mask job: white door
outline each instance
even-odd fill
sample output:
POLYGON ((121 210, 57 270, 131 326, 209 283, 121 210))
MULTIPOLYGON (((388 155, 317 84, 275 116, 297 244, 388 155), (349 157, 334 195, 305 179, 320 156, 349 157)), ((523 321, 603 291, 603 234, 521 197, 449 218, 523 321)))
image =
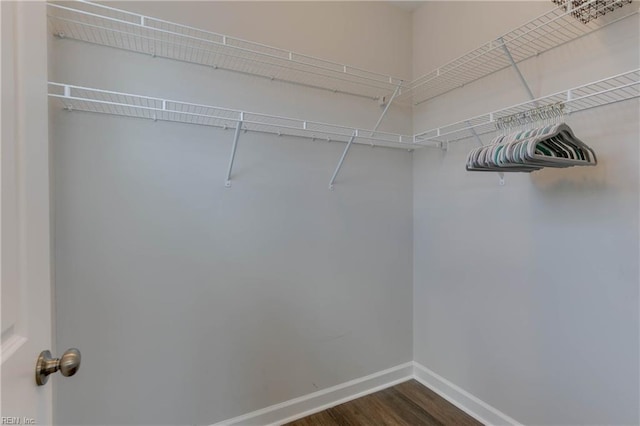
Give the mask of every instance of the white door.
POLYGON ((1 189, 0 209, 1 215, 0 239, 1 277, 1 387, 0 424, 51 424, 52 400, 51 381, 62 378, 54 377, 46 386, 37 386, 35 382, 35 366, 37 357, 42 350, 51 349, 52 318, 51 299, 49 162, 47 96, 47 55, 46 8, 43 2, 14 2, 0 1, 1 60, 1 97, 0 115, 1 149, 0 153, 1 189))

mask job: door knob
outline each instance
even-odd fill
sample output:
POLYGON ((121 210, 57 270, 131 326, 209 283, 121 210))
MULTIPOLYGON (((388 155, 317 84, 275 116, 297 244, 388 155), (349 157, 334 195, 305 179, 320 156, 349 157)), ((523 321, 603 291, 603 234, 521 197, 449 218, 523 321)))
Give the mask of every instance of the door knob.
POLYGON ((61 358, 53 358, 49 350, 42 351, 37 359, 35 376, 37 385, 41 386, 47 383, 50 374, 60 371, 63 376, 68 377, 74 375, 79 369, 81 361, 81 355, 79 349, 71 348, 64 352, 61 358))

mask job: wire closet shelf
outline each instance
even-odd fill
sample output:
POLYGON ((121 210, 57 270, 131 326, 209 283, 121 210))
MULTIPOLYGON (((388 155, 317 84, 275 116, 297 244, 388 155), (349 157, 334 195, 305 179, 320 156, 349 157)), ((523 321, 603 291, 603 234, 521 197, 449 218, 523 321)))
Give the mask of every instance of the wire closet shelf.
POLYGON ((640 68, 627 72, 498 110, 425 131, 413 136, 355 128, 292 118, 242 111, 192 103, 51 82, 49 84, 49 96, 66 109, 133 117, 218 127, 224 129, 233 128, 241 121, 242 130, 347 143, 353 135, 355 143, 409 149, 462 140, 497 131, 497 125, 507 117, 525 115, 542 107, 562 104, 566 114, 577 112, 633 99, 640 98, 640 68))
POLYGON ((53 33, 60 36, 155 56, 193 63, 300 85, 379 100, 390 95, 399 87, 396 103, 416 105, 512 65, 511 58, 517 63, 582 36, 607 25, 638 13, 638 1, 622 0, 587 0, 572 8, 562 5, 414 80, 408 83, 399 78, 216 33, 99 4, 79 0, 69 5, 48 3, 48 17, 53 33), (600 17, 584 23, 575 17, 586 13, 600 17), (609 16, 600 16, 610 11, 609 16))
POLYGON ((603 27, 638 13, 640 2, 628 0, 589 0, 570 8, 578 2, 573 0, 568 2, 569 6, 562 5, 522 25, 483 45, 412 81, 397 98, 398 102, 410 103, 415 106, 457 88, 508 67, 512 65, 511 58, 517 63, 569 42, 603 27), (597 17, 582 23, 578 18, 586 14, 597 17))
POLYGON ((47 3, 47 12, 50 28, 54 35, 165 58, 208 66, 214 68, 267 78, 271 80, 285 82, 378 100, 393 93, 396 88, 403 85, 402 79, 378 73, 233 37, 82 0, 68 4, 47 3))
POLYGON ((564 106, 564 113, 568 114, 624 101, 640 97, 640 68, 563 91, 488 113, 416 134, 413 141, 419 145, 429 145, 453 142, 493 132, 497 130, 497 124, 503 121, 507 117, 524 117, 528 113, 543 107, 561 104, 564 106))
POLYGON ((193 103, 71 85, 49 82, 49 97, 57 101, 64 109, 156 120, 216 127, 224 129, 234 129, 240 122, 242 131, 266 133, 282 136, 291 136, 330 141, 347 142, 354 136, 353 143, 408 149, 415 148, 412 136, 350 127, 265 114, 249 112, 193 103))

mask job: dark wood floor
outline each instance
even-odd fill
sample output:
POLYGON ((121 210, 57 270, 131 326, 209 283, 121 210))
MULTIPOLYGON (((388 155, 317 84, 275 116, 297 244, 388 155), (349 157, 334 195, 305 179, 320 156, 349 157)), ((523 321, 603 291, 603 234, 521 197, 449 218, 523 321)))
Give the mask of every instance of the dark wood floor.
POLYGON ((410 380, 367 396, 336 406, 321 412, 290 423, 286 426, 334 426, 371 425, 408 426, 431 425, 477 426, 482 424, 448 402, 429 389, 414 380, 410 380))

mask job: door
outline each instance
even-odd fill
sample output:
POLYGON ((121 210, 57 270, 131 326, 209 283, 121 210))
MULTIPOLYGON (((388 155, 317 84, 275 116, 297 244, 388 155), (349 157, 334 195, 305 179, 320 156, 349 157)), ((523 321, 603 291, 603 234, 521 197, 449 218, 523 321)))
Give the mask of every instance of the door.
POLYGON ((0 129, 1 137, 0 166, 1 178, 0 219, 1 331, 1 343, 0 424, 51 424, 52 400, 51 383, 45 386, 37 386, 35 380, 36 359, 42 350, 51 349, 52 333, 50 242, 49 148, 48 143, 46 5, 41 2, 12 2, 0 1, 1 57, 0 61, 1 77, 0 129))

